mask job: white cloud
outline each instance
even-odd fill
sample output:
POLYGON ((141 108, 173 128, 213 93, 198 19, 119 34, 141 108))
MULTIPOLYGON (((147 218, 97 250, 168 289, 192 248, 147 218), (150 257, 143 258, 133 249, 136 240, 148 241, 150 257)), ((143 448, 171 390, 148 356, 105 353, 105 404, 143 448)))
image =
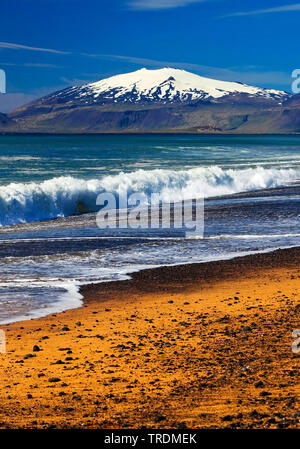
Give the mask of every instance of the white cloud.
POLYGON ((202 2, 207 0, 130 0, 127 4, 130 9, 135 10, 157 10, 168 9, 186 6, 193 3, 197 3, 202 2))
POLYGON ((33 47, 21 44, 18 44, 6 42, 0 42, 0 48, 6 49, 17 50, 23 50, 34 51, 51 53, 56 54, 62 54, 66 55, 71 53, 68 52, 45 48, 33 47))
POLYGON ((249 11, 239 12, 233 13, 222 17, 231 17, 244 16, 255 15, 273 13, 300 11, 300 3, 296 3, 298 4, 292 4, 279 7, 278 7, 263 9, 249 11))
MULTIPOLYGON (((267 71, 261 68, 250 67, 246 68, 222 68, 207 66, 195 63, 172 61, 161 61, 153 59, 142 58, 133 56, 129 56, 109 54, 96 54, 77 52, 70 52, 59 50, 45 49, 37 47, 30 47, 18 44, 0 42, 0 48, 17 49, 23 50, 52 52, 65 55, 76 55, 82 57, 111 60, 112 61, 123 61, 128 64, 132 64, 139 68, 143 66, 156 68, 169 67, 179 68, 191 71, 207 77, 228 81, 237 81, 249 84, 253 84, 261 86, 274 87, 281 85, 289 86, 291 81, 290 74, 280 71, 267 71)), ((3 63, 3 65, 16 65, 30 67, 60 68, 62 67, 50 64, 28 63, 3 63)), ((77 85, 87 81, 96 81, 94 80, 77 80, 77 85)), ((112 75, 115 73, 102 74, 101 79, 112 75)), ((64 82, 67 83, 71 80, 65 79, 64 82)))

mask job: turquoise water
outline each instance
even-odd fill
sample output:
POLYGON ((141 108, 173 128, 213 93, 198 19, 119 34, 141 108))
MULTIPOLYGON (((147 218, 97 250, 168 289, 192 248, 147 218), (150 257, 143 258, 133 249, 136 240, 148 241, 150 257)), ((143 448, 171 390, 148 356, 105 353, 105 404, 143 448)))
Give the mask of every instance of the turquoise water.
POLYGON ((166 199, 175 201, 197 197, 202 193, 206 198, 286 185, 300 178, 300 157, 299 150, 300 138, 296 136, 233 137, 229 136, 152 136, 41 136, 0 137, 0 224, 9 225, 73 215, 78 213, 95 211, 97 195, 105 191, 114 192, 127 189, 128 193, 143 192, 147 194, 160 193, 166 199))
POLYGON ((80 284, 125 278, 131 272, 146 267, 220 259, 300 244, 299 212, 300 190, 300 136, 210 136, 162 135, 108 136, 0 136, 0 322, 12 321, 26 317, 38 316, 80 305, 82 299, 78 291, 80 284), (205 196, 205 221, 204 238, 187 239, 180 230, 101 230, 96 226, 95 213, 98 209, 95 198, 102 192, 121 193, 159 193, 164 200, 174 202, 205 196))
POLYGON ((256 167, 258 163, 267 166, 272 165, 285 167, 300 161, 299 149, 300 141, 300 136, 177 136, 163 135, 119 136, 0 136, 0 181, 3 186, 11 182, 39 182, 55 177, 66 176, 79 177, 84 179, 99 178, 106 174, 117 174, 123 171, 127 173, 140 169, 144 170, 159 169, 172 169, 176 170, 189 169, 199 166, 207 166, 218 165, 229 168, 242 167, 256 167))

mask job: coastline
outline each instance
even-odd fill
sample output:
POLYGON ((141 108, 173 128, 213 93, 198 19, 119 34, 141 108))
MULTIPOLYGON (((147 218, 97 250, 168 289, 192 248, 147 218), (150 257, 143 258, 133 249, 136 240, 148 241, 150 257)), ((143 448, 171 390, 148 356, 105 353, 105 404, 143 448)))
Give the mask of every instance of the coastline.
POLYGON ((142 130, 140 131, 136 130, 123 132, 125 131, 94 131, 86 132, 79 131, 67 132, 31 131, 9 131, 0 129, 0 136, 54 136, 110 136, 130 136, 134 135, 138 136, 149 135, 149 136, 156 135, 174 135, 206 136, 222 136, 220 137, 229 136, 239 136, 243 137, 250 136, 298 136, 300 132, 295 131, 295 132, 255 132, 250 133, 248 132, 243 133, 234 131, 230 132, 228 130, 223 132, 224 131, 208 132, 204 131, 195 132, 195 130, 157 130, 148 131, 142 130))
POLYGON ((0 382, 1 400, 0 427, 37 427, 138 428, 144 426, 154 428, 210 428, 214 427, 261 428, 285 427, 299 428, 299 359, 291 350, 293 330, 299 328, 300 248, 291 248, 220 261, 149 269, 130 274, 132 279, 83 286, 80 291, 84 297, 83 307, 40 318, 0 326, 6 333, 7 353, 0 356, 3 375, 0 382), (33 351, 35 344, 41 350, 33 351))

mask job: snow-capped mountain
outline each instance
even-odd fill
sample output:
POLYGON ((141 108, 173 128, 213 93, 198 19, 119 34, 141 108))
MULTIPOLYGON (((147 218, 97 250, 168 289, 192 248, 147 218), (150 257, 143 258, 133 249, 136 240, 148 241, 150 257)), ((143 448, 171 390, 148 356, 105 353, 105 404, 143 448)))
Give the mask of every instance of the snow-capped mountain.
POLYGON ((296 97, 283 91, 255 87, 235 82, 219 81, 199 76, 183 70, 165 68, 156 70, 141 69, 134 72, 115 76, 97 82, 67 88, 34 101, 11 112, 0 121, 0 130, 19 132, 82 133, 171 132, 208 133, 284 133, 296 132, 300 133, 300 104, 296 97))
POLYGON ((114 76, 97 82, 86 84, 80 87, 74 86, 48 96, 44 98, 48 104, 55 103, 64 103, 73 102, 84 105, 100 104, 113 104, 120 103, 124 104, 147 103, 171 103, 186 102, 196 100, 203 100, 216 101, 221 98, 231 95, 243 94, 252 97, 275 100, 279 102, 289 96, 286 92, 270 89, 259 88, 236 82, 231 82, 221 81, 203 77, 183 70, 168 68, 153 70, 149 70, 144 68, 133 72, 114 76))

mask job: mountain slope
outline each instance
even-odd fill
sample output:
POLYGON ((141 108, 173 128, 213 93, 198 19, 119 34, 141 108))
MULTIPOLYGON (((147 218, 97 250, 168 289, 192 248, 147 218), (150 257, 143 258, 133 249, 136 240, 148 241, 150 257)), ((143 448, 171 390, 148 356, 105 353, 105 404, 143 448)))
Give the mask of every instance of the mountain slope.
POLYGON ((8 114, 9 128, 0 122, 0 131, 11 130, 12 126, 19 132, 70 133, 141 132, 251 133, 271 133, 300 132, 300 105, 296 98, 286 92, 270 89, 265 89, 234 82, 225 82, 206 78, 178 69, 165 68, 157 70, 142 69, 128 74, 119 75, 94 83, 90 83, 80 87, 72 87, 59 91, 28 104, 8 114))
POLYGON ((95 104, 99 105, 121 103, 121 104, 174 103, 198 100, 215 100, 231 94, 244 94, 254 97, 280 101, 288 96, 285 92, 269 89, 264 89, 246 85, 241 83, 220 81, 207 78, 182 70, 167 68, 152 70, 148 70, 144 68, 135 72, 119 75, 93 83, 86 84, 80 87, 75 86, 50 95, 45 98, 47 104, 64 103, 72 102, 76 104, 87 105, 95 104))

